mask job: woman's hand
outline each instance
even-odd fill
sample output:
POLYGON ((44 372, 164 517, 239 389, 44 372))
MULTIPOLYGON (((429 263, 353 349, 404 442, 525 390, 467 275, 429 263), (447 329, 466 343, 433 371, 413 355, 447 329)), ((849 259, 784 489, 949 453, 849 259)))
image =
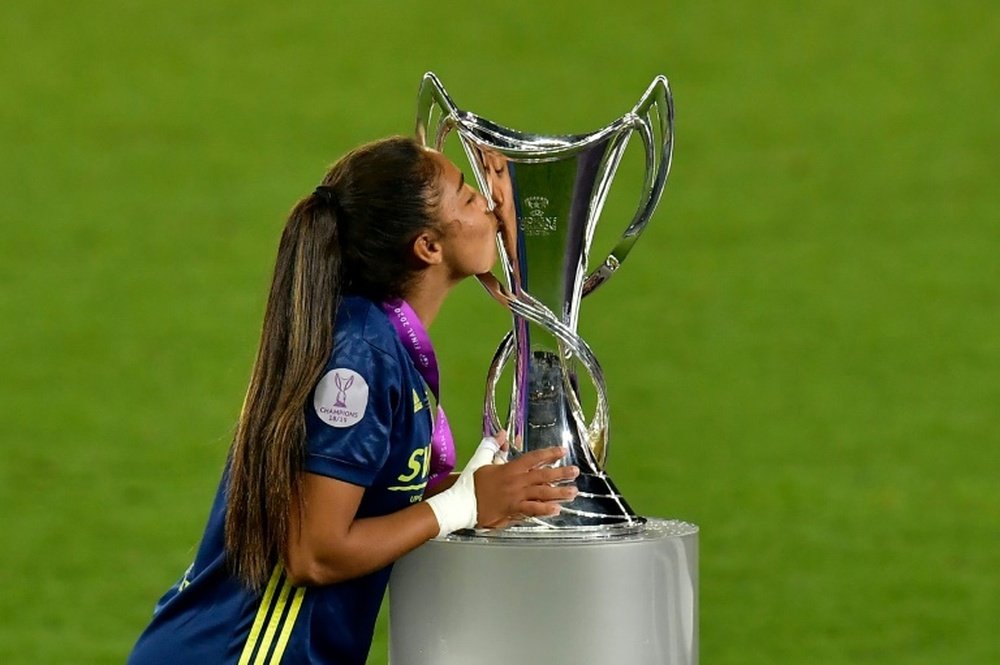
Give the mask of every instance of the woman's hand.
POLYGON ((553 468, 547 466, 562 458, 566 452, 561 448, 550 448, 525 453, 513 462, 505 463, 506 433, 500 432, 497 437, 485 437, 451 488, 427 499, 424 503, 431 507, 439 524, 439 537, 457 530, 479 526, 487 528, 499 528, 526 516, 552 516, 560 513, 560 503, 571 500, 578 494, 575 487, 553 487, 554 483, 571 480, 580 474, 576 466, 553 468))
POLYGON ((562 459, 566 451, 560 447, 552 447, 525 453, 512 462, 501 464, 487 464, 477 469, 474 474, 474 483, 478 510, 476 526, 488 528, 501 528, 516 520, 529 516, 555 516, 561 511, 561 503, 571 501, 579 493, 575 486, 554 486, 554 484, 572 480, 580 474, 576 466, 554 467, 548 466, 562 459))

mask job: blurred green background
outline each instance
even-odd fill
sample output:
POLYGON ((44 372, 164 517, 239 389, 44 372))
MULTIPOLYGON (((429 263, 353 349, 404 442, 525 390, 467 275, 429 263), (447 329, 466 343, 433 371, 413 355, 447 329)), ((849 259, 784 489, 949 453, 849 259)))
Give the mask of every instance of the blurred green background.
MULTIPOLYGON (((0 6, 0 447, 0 663, 121 663, 149 616, 155 599, 187 567, 201 533, 248 377, 279 230, 292 203, 316 184, 329 163, 361 141, 412 130, 416 88, 423 71, 436 70, 458 104, 505 125, 562 134, 596 129, 629 109, 656 73, 669 75, 677 105, 675 166, 661 207, 623 270, 583 307, 582 329, 607 371, 612 408, 611 472, 638 511, 700 524, 702 663, 1000 663, 1000 332, 1000 198, 995 180, 1000 173, 1000 9, 995 2, 558 2, 396 3, 5 0, 0 6)), ((445 399, 465 457, 477 438, 483 376, 507 316, 471 282, 456 292, 432 330, 444 364, 445 399)), ((601 253, 634 206, 639 161, 631 155, 604 213, 601 253)), ((383 621, 370 662, 386 662, 383 621)))

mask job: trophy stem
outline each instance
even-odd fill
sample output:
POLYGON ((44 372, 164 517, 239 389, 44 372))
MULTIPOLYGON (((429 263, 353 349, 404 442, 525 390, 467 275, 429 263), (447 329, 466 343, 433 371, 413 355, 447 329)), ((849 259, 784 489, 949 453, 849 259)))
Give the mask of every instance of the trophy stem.
POLYGON ((579 398, 577 376, 567 363, 582 350, 581 361, 598 391, 599 403, 603 386, 600 369, 585 343, 561 324, 553 324, 561 332, 552 346, 561 349, 558 353, 546 350, 549 345, 540 342, 539 337, 547 337, 520 316, 516 316, 514 330, 505 337, 494 356, 487 377, 484 429, 487 433, 506 428, 511 441, 511 457, 515 458, 528 451, 557 446, 566 448, 567 452, 559 464, 579 466, 581 473, 573 482, 580 492, 573 501, 564 505, 561 515, 549 518, 530 518, 498 532, 483 532, 492 537, 590 537, 630 533, 641 527, 645 520, 637 516, 603 468, 603 450, 608 434, 606 417, 602 412, 607 406, 598 404, 595 422, 588 426, 583 416, 579 398), (516 357, 509 416, 505 427, 497 414, 496 397, 499 378, 512 356, 516 357), (578 345, 567 345, 565 341, 575 339, 578 345))
POLYGON ((580 492, 573 501, 563 505, 562 512, 555 517, 531 518, 507 528, 503 534, 514 537, 529 535, 552 535, 552 531, 582 532, 603 531, 630 531, 638 528, 645 521, 636 515, 610 478, 597 462, 579 406, 576 375, 567 367, 566 362, 559 354, 544 350, 536 350, 528 354, 528 371, 516 373, 524 377, 525 389, 521 391, 523 410, 512 409, 513 431, 523 431, 523 438, 513 448, 514 457, 529 451, 552 447, 564 447, 567 451, 559 465, 576 465, 582 473, 573 481, 580 492))

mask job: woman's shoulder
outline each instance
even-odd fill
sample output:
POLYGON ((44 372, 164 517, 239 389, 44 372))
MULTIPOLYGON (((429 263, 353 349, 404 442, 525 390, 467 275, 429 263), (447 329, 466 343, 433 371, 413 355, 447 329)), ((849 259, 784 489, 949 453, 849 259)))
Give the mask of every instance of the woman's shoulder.
POLYGON ((344 351, 351 350, 384 356, 393 361, 397 361, 397 336, 380 304, 359 296, 346 296, 341 299, 334 328, 334 354, 339 347, 344 351))

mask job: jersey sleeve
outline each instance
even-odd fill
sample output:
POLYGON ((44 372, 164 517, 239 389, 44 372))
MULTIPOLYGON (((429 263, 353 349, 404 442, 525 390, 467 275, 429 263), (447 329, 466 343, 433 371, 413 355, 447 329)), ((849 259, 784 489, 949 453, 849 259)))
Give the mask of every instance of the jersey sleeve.
POLYGON ((353 340, 335 346, 332 356, 306 405, 306 449, 305 470, 368 488, 388 458, 394 409, 399 402, 401 380, 399 367, 395 360, 362 340, 353 340))

